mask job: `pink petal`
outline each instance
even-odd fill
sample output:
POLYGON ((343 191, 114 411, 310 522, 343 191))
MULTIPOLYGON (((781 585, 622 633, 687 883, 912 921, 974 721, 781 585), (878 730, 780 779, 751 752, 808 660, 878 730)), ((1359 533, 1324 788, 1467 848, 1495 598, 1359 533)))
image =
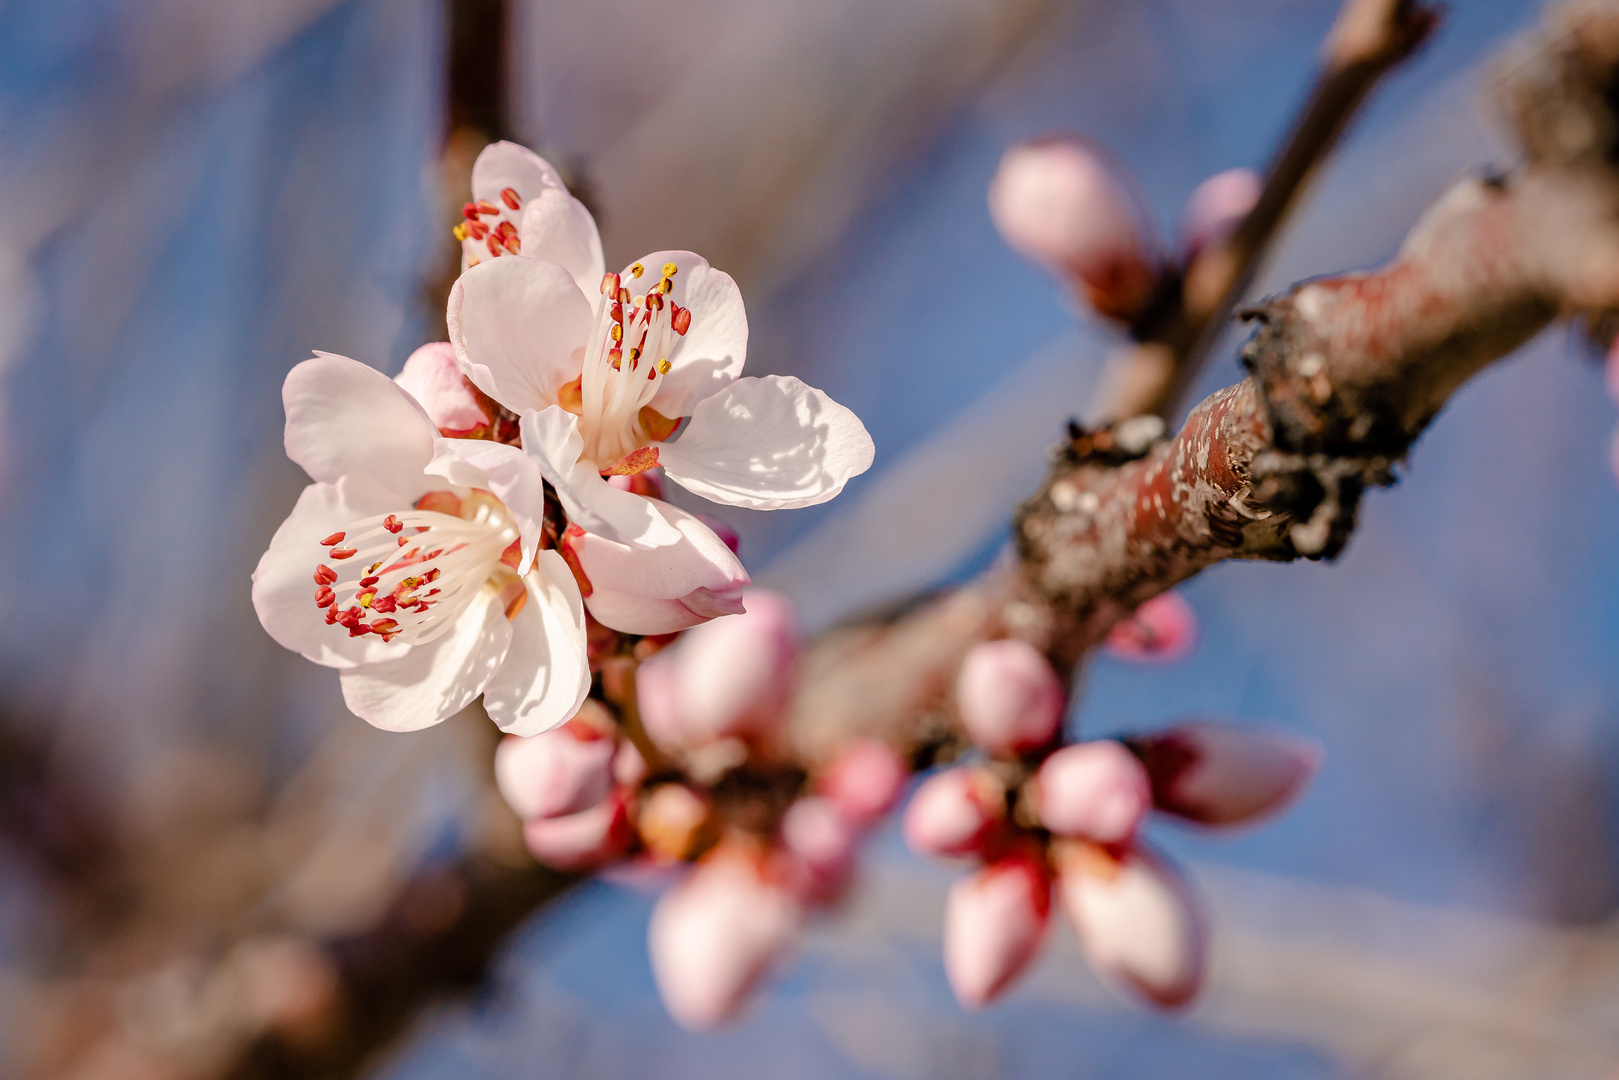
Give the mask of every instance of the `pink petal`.
POLYGON ((1037 955, 1049 920, 1051 884, 1045 864, 1031 856, 1013 856, 994 863, 953 885, 947 897, 944 928, 944 961, 948 979, 958 1001, 966 1008, 981 1008, 1005 991, 1037 955))
POLYGON ((1201 986, 1205 964, 1206 936, 1199 906, 1188 884, 1169 863, 1137 846, 1117 858, 1097 846, 1081 843, 1059 850, 1060 885, 1063 904, 1089 961, 1103 978, 1164 1008, 1174 1008, 1188 1003, 1201 986))
POLYGON ((904 815, 904 835, 909 848, 921 854, 956 856, 981 852, 987 839, 995 832, 1005 813, 1005 788, 984 770, 971 767, 959 767, 945 770, 929 778, 920 785, 912 797, 904 815))
POLYGON ((539 861, 560 870, 571 871, 591 868, 622 854, 633 840, 625 803, 619 795, 614 795, 581 812, 558 817, 529 819, 524 825, 524 839, 532 855, 539 861))
POLYGON ((869 826, 883 817, 898 799, 910 773, 903 758, 890 744, 874 739, 857 739, 850 743, 830 765, 820 779, 820 790, 835 802, 850 820, 862 826, 869 826))
MULTIPOLYGON (((609 485, 591 465, 580 461, 583 445, 576 417, 554 404, 546 408, 524 412, 520 424, 524 452, 534 460, 546 480, 550 481, 572 523, 605 540, 630 547, 653 548, 693 541, 695 530, 684 534, 670 524, 669 515, 660 514, 653 501, 609 485)), ((665 592, 665 596, 681 594, 665 592)))
POLYGON ((975 742, 995 753, 1022 753, 1048 743, 1059 731, 1066 698, 1060 681, 1043 654, 1026 643, 1012 638, 973 645, 963 660, 956 687, 958 712, 968 735, 975 742))
POLYGON ((284 384, 283 399, 286 412, 285 447, 289 458, 299 465, 317 482, 334 483, 348 473, 364 473, 411 501, 427 490, 423 472, 433 455, 434 426, 423 409, 410 394, 380 372, 351 359, 330 354, 319 354, 293 367, 284 384))
POLYGON ((767 879, 755 856, 723 845, 703 860, 686 879, 672 888, 659 900, 649 924, 649 950, 654 976, 667 1008, 677 1022, 691 1029, 711 1028, 735 1016, 775 960, 794 943, 803 919, 802 905, 786 889, 767 879))
POLYGON ((520 818, 554 817, 576 813, 604 800, 613 787, 612 762, 616 748, 615 741, 577 718, 554 730, 528 738, 509 736, 497 747, 494 772, 502 795, 520 818))
POLYGON ((541 259, 502 257, 486 261, 462 274, 452 288, 447 311, 448 335, 463 373, 482 391, 516 414, 557 404, 560 388, 581 375, 583 350, 595 316, 592 304, 565 268, 541 259))
POLYGON ((518 225, 522 256, 555 262, 568 271, 583 294, 592 298, 598 295, 605 270, 602 246, 597 227, 587 208, 563 188, 548 188, 528 201, 522 211, 518 225))
POLYGON ((473 386, 462 373, 455 359, 454 347, 449 342, 436 342, 421 346, 407 360, 395 382, 413 396, 424 409, 441 434, 450 437, 459 437, 488 426, 494 419, 485 412, 473 386))
POLYGON ((1105 647, 1110 656, 1139 661, 1170 662, 1184 658, 1191 652, 1197 641, 1197 622, 1193 610, 1177 592, 1166 592, 1143 602, 1132 615, 1114 625, 1106 638, 1105 647))
POLYGON ((1117 741, 1101 740, 1067 746, 1050 755, 1039 768, 1037 806, 1041 823, 1055 834, 1084 837, 1106 844, 1124 843, 1132 838, 1152 804, 1152 791, 1147 772, 1136 757, 1117 741))
POLYGON ((1161 809, 1204 824, 1230 825, 1276 813, 1302 793, 1319 768, 1322 752, 1319 745, 1287 733, 1250 726, 1208 721, 1181 724, 1140 739, 1136 744, 1151 780, 1154 803, 1161 809))
POLYGON ((688 416, 699 402, 725 388, 739 377, 744 367, 749 328, 740 291, 729 275, 713 268, 701 257, 689 251, 670 250, 651 253, 640 261, 645 274, 637 280, 627 267, 620 278, 631 294, 642 294, 659 283, 663 265, 673 262, 677 268, 667 300, 691 311, 690 328, 667 353, 671 366, 650 406, 666 417, 688 416))
POLYGON ((597 588, 585 601, 592 616, 603 625, 626 633, 652 636, 676 633, 702 624, 719 617, 740 613, 744 609, 741 586, 726 590, 695 589, 683 597, 667 599, 597 588))
POLYGON ((1150 295, 1158 275, 1158 259, 1140 202, 1120 168, 1099 148, 1079 138, 1056 136, 1012 147, 1004 155, 989 191, 990 212, 1003 238, 1014 249, 1080 285, 1100 313, 1126 319, 1138 312, 1150 295))
POLYGON ((795 800, 783 816, 780 828, 780 843, 793 869, 797 890, 808 902, 825 903, 837 897, 847 885, 853 873, 859 836, 858 828, 832 799, 819 796, 809 796, 795 800))

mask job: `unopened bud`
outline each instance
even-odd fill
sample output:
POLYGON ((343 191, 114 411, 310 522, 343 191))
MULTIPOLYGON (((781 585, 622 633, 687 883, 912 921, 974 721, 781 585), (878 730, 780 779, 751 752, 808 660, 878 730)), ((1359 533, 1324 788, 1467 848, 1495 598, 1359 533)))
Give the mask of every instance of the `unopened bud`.
POLYGON ((1013 147, 1004 154, 989 190, 990 213, 1008 245, 1074 283, 1101 314, 1128 321, 1141 311, 1151 294, 1160 271, 1145 214, 1122 170, 1098 147, 1074 137, 1054 136, 1013 147))
POLYGON ((1190 653, 1197 641, 1197 619, 1191 608, 1177 592, 1166 592, 1145 601, 1129 616, 1114 625, 1105 639, 1105 649, 1114 657, 1136 661, 1169 662, 1181 659, 1190 653))
POLYGON ((711 1028, 734 1016, 771 965, 795 940, 803 919, 803 908, 787 889, 770 879, 754 853, 722 846, 700 863, 686 879, 672 887, 657 903, 649 923, 648 942, 652 969, 663 1000, 673 1018, 688 1029, 711 1028))
POLYGON ((411 354, 395 381, 419 402, 441 434, 447 437, 459 437, 486 427, 492 422, 480 402, 478 393, 457 366, 453 345, 447 342, 436 342, 421 346, 411 354))
POLYGON ((1258 201, 1264 184, 1261 177, 1251 169, 1236 168, 1213 175, 1197 186, 1189 197, 1184 209, 1180 226, 1180 243, 1184 258, 1188 263, 1201 251, 1229 238, 1258 201))
POLYGON ((904 760, 898 752, 888 744, 875 739, 859 739, 845 748, 820 779, 820 788, 852 822, 864 827, 876 822, 894 805, 903 789, 908 773, 904 760))
POLYGON ((507 736, 496 749, 495 774, 500 791, 515 813, 522 819, 562 816, 584 810, 605 798, 611 788, 615 741, 576 718, 560 728, 527 738, 507 736))
POLYGON ((1131 840, 1153 801, 1148 776, 1140 761, 1120 743, 1107 739, 1066 746, 1046 758, 1038 772, 1036 805, 1041 824, 1059 835, 1083 837, 1107 844, 1119 844, 1131 840))
POLYGON ((1037 955, 1049 920, 1051 881, 1044 862, 1032 855, 1018 855, 998 861, 953 884, 947 897, 944 926, 944 963, 949 983, 958 1001, 966 1008, 980 1008, 1004 992, 1037 955))
POLYGON ((980 852, 1005 816, 1006 792, 1002 783, 986 770, 969 766, 948 769, 929 778, 917 788, 906 809, 903 826, 905 839, 911 849, 921 854, 956 856, 980 852))
POLYGON ((1027 643, 1014 639, 979 643, 970 649, 963 660, 957 682, 957 709, 967 733, 974 742, 995 753, 1021 753, 1040 747, 1055 737, 1060 727, 1065 702, 1062 684, 1044 656, 1027 643))
POLYGON ((581 812, 557 817, 529 819, 524 826, 525 843, 536 859, 560 870, 571 871, 594 867, 623 853, 633 840, 624 800, 618 794, 610 794, 608 798, 581 812))
POLYGON ((836 898, 848 883, 853 871, 859 838, 857 826, 848 819, 834 800, 820 796, 810 796, 794 801, 783 816, 780 827, 780 842, 789 864, 796 887, 802 897, 810 902, 824 903, 836 898))
POLYGON ((1099 975, 1115 986, 1133 992, 1162 1007, 1173 1008, 1188 1003, 1201 985, 1205 963, 1206 936, 1199 906, 1188 884, 1168 862, 1137 847, 1118 856, 1085 841, 1063 841, 1054 848, 1060 875, 1061 900, 1088 960, 1099 975))
POLYGON ((1204 824, 1229 825, 1272 814, 1284 807, 1303 791, 1319 767, 1322 753, 1318 745, 1287 733, 1249 726, 1207 721, 1182 724, 1133 741, 1151 781, 1154 802, 1160 809, 1204 824))

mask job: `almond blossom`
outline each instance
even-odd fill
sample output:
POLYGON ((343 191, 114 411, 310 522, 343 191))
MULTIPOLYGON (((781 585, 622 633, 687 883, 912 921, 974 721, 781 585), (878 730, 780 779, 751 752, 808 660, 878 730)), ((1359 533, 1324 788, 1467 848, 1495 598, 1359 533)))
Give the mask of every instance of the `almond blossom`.
POLYGON ((603 478, 661 467, 669 478, 711 501, 756 509, 798 508, 827 501, 872 463, 873 443, 854 413, 792 377, 741 378, 749 329, 736 282, 691 251, 657 251, 617 273, 602 273, 595 225, 550 184, 556 173, 537 156, 508 142, 485 149, 474 172, 475 193, 507 180, 499 202, 482 195, 469 206, 469 225, 515 230, 516 245, 484 243, 483 251, 520 257, 490 257, 470 265, 453 288, 446 317, 457 360, 474 386, 523 419, 522 442, 576 525, 608 540, 635 546, 659 546, 674 542, 664 521, 603 478))

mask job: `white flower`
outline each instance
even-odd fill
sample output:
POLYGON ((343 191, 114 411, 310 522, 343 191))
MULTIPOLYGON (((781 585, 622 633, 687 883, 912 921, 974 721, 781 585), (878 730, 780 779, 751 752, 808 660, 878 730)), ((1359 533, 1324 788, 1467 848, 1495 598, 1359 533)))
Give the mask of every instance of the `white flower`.
POLYGON ((353 359, 322 354, 295 367, 284 384, 287 454, 314 479, 276 534, 253 575, 254 608, 271 637, 314 662, 339 669, 345 701, 353 712, 383 729, 412 730, 438 723, 482 695, 489 715, 504 730, 529 736, 564 722, 577 711, 590 686, 581 595, 565 562, 555 550, 541 550, 543 488, 522 472, 504 473, 472 463, 469 453, 491 444, 441 437, 419 403, 393 381, 353 359))
POLYGON ((656 252, 618 274, 604 274, 594 222, 545 179, 556 175, 542 160, 511 143, 488 147, 475 167, 475 192, 511 176, 510 197, 488 219, 509 222, 523 206, 516 235, 521 258, 486 258, 463 274, 452 291, 447 318, 457 360, 473 384, 503 406, 523 416, 523 442, 576 524, 610 540, 641 547, 672 542, 656 516, 602 479, 602 473, 630 474, 661 465, 670 479, 713 501, 756 509, 797 508, 827 501, 872 463, 873 444, 857 417, 822 393, 791 377, 740 378, 749 332, 741 296, 733 280, 690 251, 656 252), (540 189, 532 197, 518 181, 540 189))

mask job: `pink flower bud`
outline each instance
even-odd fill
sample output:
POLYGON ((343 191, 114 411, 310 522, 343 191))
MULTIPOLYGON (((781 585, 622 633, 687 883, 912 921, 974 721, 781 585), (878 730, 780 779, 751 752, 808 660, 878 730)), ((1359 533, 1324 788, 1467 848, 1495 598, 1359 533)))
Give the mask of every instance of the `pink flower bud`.
POLYGON ((775 959, 793 944, 804 916, 802 906, 787 890, 770 878, 756 855, 724 844, 699 863, 690 875, 667 892, 656 905, 649 926, 649 952, 655 979, 668 1011, 677 1022, 690 1029, 712 1028, 735 1015, 775 959))
POLYGON ((1012 147, 1004 155, 989 190, 989 208, 998 230, 1012 248, 1074 282, 1101 314, 1127 320, 1139 312, 1150 296, 1158 275, 1157 257, 1151 249, 1150 231, 1138 199, 1121 171, 1101 149, 1077 138, 1056 136, 1012 147))
POLYGON ((1037 773, 1037 809, 1042 825, 1058 835, 1079 836, 1107 844, 1117 844, 1131 840, 1153 801, 1149 778, 1139 759, 1119 743, 1108 739, 1066 746, 1048 757, 1037 773))
POLYGON ((820 789, 837 804, 843 813, 855 824, 867 826, 879 820, 894 804, 903 790, 908 773, 904 760, 896 750, 888 744, 875 739, 860 739, 851 743, 830 766, 820 780, 820 789))
POLYGON ((638 682, 643 722, 652 738, 665 746, 697 746, 733 735, 759 731, 773 725, 785 702, 800 641, 792 603, 779 593, 749 589, 744 595, 747 612, 713 620, 690 631, 679 644, 658 654, 642 666, 638 682))
POLYGON ((718 536, 733 553, 739 556, 741 540, 740 535, 728 524, 713 516, 698 513, 697 518, 718 536))
POLYGON ((624 799, 615 793, 588 809, 565 816, 529 819, 524 825, 524 837, 529 850, 537 860, 563 871, 583 870, 598 865, 623 853, 634 840, 624 799))
POLYGON ((1048 743, 1059 731, 1065 700, 1062 685, 1046 658, 1029 644, 1013 638, 976 644, 968 651, 962 663, 956 686, 958 711, 967 733, 974 742, 995 753, 1022 753, 1048 743))
POLYGON ((1063 905, 1092 967, 1108 981, 1133 991, 1159 1006, 1171 1008, 1186 1004, 1199 990, 1204 972, 1206 937, 1198 903, 1188 884, 1169 863, 1137 846, 1118 858, 1094 844, 1067 841, 1056 848, 1063 905))
POLYGON ((448 437, 467 434, 490 424, 493 420, 485 411, 476 391, 457 366, 453 346, 447 342, 436 342, 420 346, 408 359, 395 381, 418 401, 441 433, 448 437))
POLYGON ((966 1008, 979 1008, 1003 993, 1037 954, 1049 919, 1051 888, 1049 873, 1042 861, 1030 855, 1018 855, 992 863, 971 876, 957 881, 948 892, 944 925, 944 962, 948 979, 958 1001, 966 1008))
POLYGON ((1151 598, 1141 604, 1132 615, 1115 624, 1108 634, 1105 643, 1106 652, 1117 658, 1140 661, 1168 662, 1182 659, 1190 653, 1197 640, 1197 621, 1191 607, 1176 592, 1167 592, 1151 598))
POLYGON ((1136 744, 1151 780, 1154 803, 1162 810, 1209 825, 1228 825, 1275 813, 1301 793, 1318 770, 1322 754, 1319 745, 1286 733, 1244 725, 1201 721, 1178 725, 1139 740, 1136 744))
POLYGON ((1184 208, 1180 228, 1180 241, 1184 257, 1188 262, 1204 249, 1227 239, 1236 229, 1258 201, 1263 187, 1263 180, 1253 169, 1237 168, 1218 173, 1206 179, 1194 189, 1184 208))
POLYGON ((495 774, 502 795, 520 818, 553 817, 577 812, 604 800, 612 785, 611 765, 615 750, 615 741, 576 718, 557 729, 527 738, 507 736, 496 749, 495 774))
POLYGON ((835 898, 849 882, 854 867, 859 837, 857 828, 831 798, 810 796, 795 801, 783 816, 780 828, 780 842, 791 869, 791 877, 800 895, 808 901, 823 903, 835 898))
POLYGON ((969 855, 983 850, 984 843, 1006 815, 1006 790, 996 778, 984 770, 968 766, 944 771, 923 781, 905 809, 905 842, 918 855, 969 855))

